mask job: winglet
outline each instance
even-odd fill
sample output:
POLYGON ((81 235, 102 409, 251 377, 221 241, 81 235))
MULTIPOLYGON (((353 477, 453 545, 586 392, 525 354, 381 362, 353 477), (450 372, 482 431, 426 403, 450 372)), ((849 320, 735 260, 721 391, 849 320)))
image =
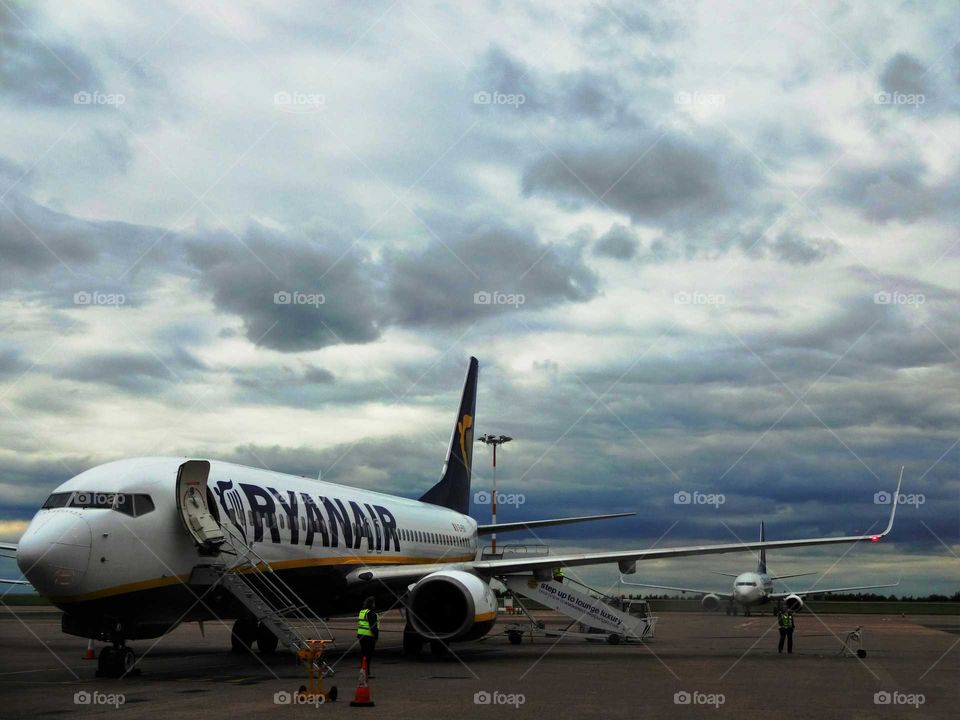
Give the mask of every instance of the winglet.
POLYGON ((904 466, 901 466, 901 469, 896 490, 891 499, 891 504, 892 506, 888 524, 885 530, 878 535, 871 536, 871 541, 876 542, 882 538, 889 534, 893 527, 897 507, 899 503, 900 492, 903 478, 904 466))

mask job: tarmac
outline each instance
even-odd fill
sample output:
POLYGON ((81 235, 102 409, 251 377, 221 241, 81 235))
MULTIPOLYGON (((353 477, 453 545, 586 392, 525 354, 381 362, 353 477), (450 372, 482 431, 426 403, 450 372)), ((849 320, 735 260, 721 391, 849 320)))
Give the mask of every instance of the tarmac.
MULTIPOLYGON (((729 617, 721 613, 661 613, 654 640, 620 645, 539 636, 511 646, 502 630, 514 617, 505 615, 485 640, 454 645, 448 657, 405 658, 401 648, 401 619, 397 613, 386 614, 369 682, 374 708, 350 708, 358 675, 359 656, 352 623, 347 619, 331 621, 339 642, 328 658, 337 674, 325 683, 338 686, 339 700, 323 705, 292 705, 292 695, 306 680, 305 671, 288 655, 233 654, 229 650, 229 626, 218 623, 184 625, 159 640, 130 643, 139 656, 140 675, 119 680, 95 679, 96 662, 83 659, 86 641, 61 633, 57 610, 43 607, 0 607, 0 718, 102 716, 140 718, 239 718, 262 713, 274 718, 358 715, 397 718, 631 718, 853 718, 954 718, 960 705, 960 616, 796 615, 795 653, 778 655, 776 623, 771 616, 729 617), (842 637, 860 624, 866 658, 839 656, 842 637)), ((566 620, 543 612, 548 628, 562 628, 566 620)))

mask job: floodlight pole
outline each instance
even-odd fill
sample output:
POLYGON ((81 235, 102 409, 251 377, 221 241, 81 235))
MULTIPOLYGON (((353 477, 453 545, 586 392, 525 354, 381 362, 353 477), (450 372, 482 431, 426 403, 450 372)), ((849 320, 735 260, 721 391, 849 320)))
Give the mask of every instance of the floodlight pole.
MULTIPOLYGON (((503 435, 496 436, 489 434, 486 434, 477 439, 478 441, 493 447, 493 486, 491 498, 491 524, 496 526, 497 500, 496 469, 497 446, 513 440, 511 437, 503 435)), ((496 553, 496 533, 491 533, 491 553, 496 553)))

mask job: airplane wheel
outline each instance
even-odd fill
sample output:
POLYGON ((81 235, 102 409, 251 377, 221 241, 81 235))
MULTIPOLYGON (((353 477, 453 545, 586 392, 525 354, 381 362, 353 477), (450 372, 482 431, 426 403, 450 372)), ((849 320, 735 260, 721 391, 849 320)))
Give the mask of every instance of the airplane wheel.
POLYGON ((866 650, 862 649, 858 649, 856 654, 858 658, 864 658, 868 655, 867 654, 866 650))
POLYGON ((108 678, 117 677, 117 656, 116 649, 112 646, 105 646, 100 652, 98 656, 98 664, 96 673, 96 677, 101 677, 108 678))
POLYGON ((133 672, 136 661, 136 657, 134 651, 130 648, 125 646, 118 649, 116 655, 116 662, 119 676, 124 676, 133 672))
POLYGON ((441 657, 447 656, 450 652, 449 647, 441 641, 437 640, 430 640, 430 646, 431 652, 434 656, 441 657))
POLYGON ((231 634, 231 648, 233 652, 238 653, 248 652, 252 650, 253 644, 257 638, 257 629, 256 625, 248 620, 242 618, 235 621, 231 634))
POLYGON ((405 630, 403 634, 403 650, 405 654, 410 657, 419 657, 422 651, 423 643, 423 638, 413 631, 405 630))
POLYGON ((523 637, 522 632, 512 631, 508 633, 508 639, 510 643, 514 645, 518 645, 522 643, 523 637))
POLYGON ((611 645, 616 645, 620 644, 621 640, 620 635, 612 634, 607 637, 607 643, 611 645))
POLYGON ((725 610, 725 614, 728 616, 732 615, 731 614, 731 610, 728 606, 725 610))
POLYGON ((264 655, 271 655, 276 651, 278 644, 278 638, 262 623, 257 626, 256 640, 260 653, 264 655))

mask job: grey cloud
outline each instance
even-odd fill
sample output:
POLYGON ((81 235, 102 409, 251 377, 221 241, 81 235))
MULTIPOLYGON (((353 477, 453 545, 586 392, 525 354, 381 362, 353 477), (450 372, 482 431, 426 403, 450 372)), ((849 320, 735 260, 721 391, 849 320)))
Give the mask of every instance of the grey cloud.
POLYGON ((817 194, 845 204, 857 210, 867 219, 877 223, 884 223, 894 220, 905 222, 915 222, 923 218, 955 212, 960 200, 960 187, 956 174, 938 183, 927 183, 923 180, 927 169, 920 160, 900 160, 886 163, 877 167, 856 167, 838 171, 833 184, 817 194))
POLYGON ((568 142, 544 153, 524 170, 522 186, 525 195, 546 195, 576 207, 602 203, 629 215, 634 222, 679 220, 682 213, 684 224, 727 212, 749 191, 755 180, 754 160, 729 151, 729 143, 704 144, 669 131, 661 138, 659 132, 648 129, 629 133, 618 133, 599 139, 589 138, 578 144, 568 142))
POLYGON ((594 254, 620 260, 628 260, 636 256, 638 242, 631 230, 625 226, 616 224, 597 240, 593 249, 594 254))
POLYGON ((925 79, 928 71, 917 58, 907 53, 899 53, 888 61, 880 77, 880 85, 885 92, 892 93, 900 93, 910 95, 929 95, 929 89, 925 79))
POLYGON ((241 317, 247 338, 258 344, 285 352, 315 349, 339 343, 366 343, 379 338, 382 324, 375 268, 362 251, 333 237, 314 241, 301 236, 287 237, 257 225, 251 225, 240 240, 223 232, 188 240, 188 257, 199 273, 201 287, 210 291, 218 309, 241 317), (316 296, 300 302, 294 293, 316 296))
POLYGON ((91 91, 103 88, 100 75, 89 59, 78 49, 44 33, 40 21, 32 6, 10 1, 0 6, 0 92, 10 100, 26 102, 31 105, 54 106, 73 106, 73 94, 79 91, 91 91))
POLYGON ((135 354, 131 353, 107 353, 85 356, 73 361, 59 374, 63 377, 83 382, 107 384, 135 394, 156 393, 165 385, 182 382, 197 372, 205 370, 206 366, 185 350, 177 349, 163 356, 157 356, 150 353, 135 354))
POLYGON ((443 240, 436 239, 420 252, 388 252, 386 261, 391 273, 388 292, 392 316, 398 323, 413 326, 441 326, 490 316, 494 314, 547 307, 558 303, 585 301, 597 293, 597 278, 582 262, 582 245, 562 245, 541 241, 531 230, 519 230, 500 223, 488 222, 459 227, 442 233, 443 240), (477 304, 474 294, 483 292, 524 295, 523 304, 518 307, 507 304, 477 304))

